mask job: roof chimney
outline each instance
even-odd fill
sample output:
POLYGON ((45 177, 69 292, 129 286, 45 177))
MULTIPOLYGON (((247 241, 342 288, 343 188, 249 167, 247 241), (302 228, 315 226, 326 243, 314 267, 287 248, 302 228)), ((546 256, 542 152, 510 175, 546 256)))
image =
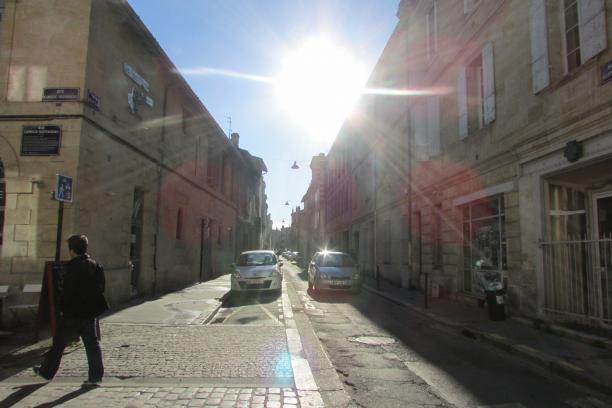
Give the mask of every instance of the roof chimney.
POLYGON ((239 141, 240 137, 238 133, 235 132, 231 134, 230 139, 233 145, 234 144, 238 149, 239 145, 239 141))

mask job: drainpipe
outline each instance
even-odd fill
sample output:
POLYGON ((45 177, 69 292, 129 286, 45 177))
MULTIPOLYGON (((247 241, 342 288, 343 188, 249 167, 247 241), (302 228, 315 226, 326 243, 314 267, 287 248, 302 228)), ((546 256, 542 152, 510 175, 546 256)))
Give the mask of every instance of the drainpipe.
POLYGON ((373 196, 374 202, 373 204, 374 208, 374 229, 373 233, 374 243, 374 268, 375 278, 378 283, 379 279, 379 273, 377 251, 377 196, 378 192, 377 179, 377 164, 376 147, 373 150, 373 170, 374 198, 373 196))

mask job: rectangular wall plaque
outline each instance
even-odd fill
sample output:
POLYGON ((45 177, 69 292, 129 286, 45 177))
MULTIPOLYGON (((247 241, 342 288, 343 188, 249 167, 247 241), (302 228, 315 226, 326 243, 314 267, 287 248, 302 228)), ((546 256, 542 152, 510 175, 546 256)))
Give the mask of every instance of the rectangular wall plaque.
POLYGON ((21 156, 33 156, 58 155, 59 153, 61 137, 61 130, 60 126, 54 125, 43 125, 39 126, 23 126, 22 132, 21 151, 21 156))

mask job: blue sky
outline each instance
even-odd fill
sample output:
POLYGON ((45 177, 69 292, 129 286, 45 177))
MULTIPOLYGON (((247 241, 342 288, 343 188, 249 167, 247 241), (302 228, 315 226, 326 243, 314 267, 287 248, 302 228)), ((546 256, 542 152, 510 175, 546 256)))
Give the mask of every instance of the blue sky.
MULTIPOLYGON (((399 0, 129 0, 129 2, 179 69, 210 68, 266 77, 274 77, 280 72, 286 55, 309 39, 315 37, 328 39, 349 53, 369 73, 375 64, 397 22, 396 13, 399 0)), ((287 200, 293 207, 298 206, 310 180, 309 162, 312 156, 322 152, 327 154, 334 137, 312 138, 305 129, 283 110, 276 91, 269 83, 232 76, 185 74, 185 78, 223 129, 228 130, 227 116, 232 117, 232 130, 241 134, 240 146, 265 159, 269 172, 266 176, 268 203, 275 227, 280 227, 283 219, 287 227, 290 223, 291 207, 284 205, 287 200), (293 160, 298 160, 299 170, 290 170, 293 160)))

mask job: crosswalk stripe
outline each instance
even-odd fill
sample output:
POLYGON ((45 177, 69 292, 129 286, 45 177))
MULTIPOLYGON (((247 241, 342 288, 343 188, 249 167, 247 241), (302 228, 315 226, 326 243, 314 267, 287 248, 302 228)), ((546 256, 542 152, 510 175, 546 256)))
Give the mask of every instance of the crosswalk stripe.
POLYGON ((592 397, 585 397, 569 400, 564 401, 564 403, 573 408, 608 408, 609 405, 596 398, 592 397))

